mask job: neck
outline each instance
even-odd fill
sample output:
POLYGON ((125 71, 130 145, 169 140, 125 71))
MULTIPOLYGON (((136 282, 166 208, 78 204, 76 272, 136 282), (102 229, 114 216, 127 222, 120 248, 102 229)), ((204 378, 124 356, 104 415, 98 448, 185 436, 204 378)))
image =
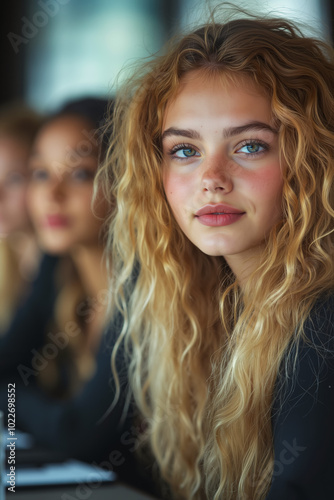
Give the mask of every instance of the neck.
POLYGON ((76 249, 71 256, 73 260, 87 296, 96 298, 100 292, 108 288, 108 283, 105 263, 103 257, 103 246, 96 246, 94 247, 81 247, 76 249))
POLYGON ((235 255, 231 256, 224 256, 227 263, 236 277, 239 284, 242 289, 251 275, 257 268, 259 265, 261 253, 263 250, 263 246, 258 246, 249 250, 245 253, 235 255))

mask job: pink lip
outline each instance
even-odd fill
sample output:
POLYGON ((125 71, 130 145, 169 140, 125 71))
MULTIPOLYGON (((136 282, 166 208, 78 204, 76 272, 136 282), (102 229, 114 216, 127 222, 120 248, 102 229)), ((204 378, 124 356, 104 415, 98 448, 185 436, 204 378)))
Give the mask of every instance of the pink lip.
POLYGON ((203 207, 196 212, 195 216, 201 224, 214 227, 225 226, 229 225, 239 220, 239 219, 246 213, 242 211, 234 208, 227 205, 219 204, 212 205, 208 204, 203 207))
POLYGON ((44 220, 44 225, 45 227, 56 228, 60 228, 65 227, 69 225, 69 222, 68 218, 61 215, 48 215, 44 220))
POLYGON ((241 214, 245 213, 241 211, 230 206, 221 204, 209 204, 204 206, 195 213, 195 216, 200 216, 204 215, 217 213, 232 214, 241 214))

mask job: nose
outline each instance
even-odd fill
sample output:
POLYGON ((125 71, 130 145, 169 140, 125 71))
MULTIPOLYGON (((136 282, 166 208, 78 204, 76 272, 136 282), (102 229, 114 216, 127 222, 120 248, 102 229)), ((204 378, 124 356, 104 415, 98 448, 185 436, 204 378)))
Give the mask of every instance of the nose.
POLYGON ((229 170, 227 162, 222 159, 215 159, 206 163, 205 169, 202 176, 202 187, 203 191, 214 193, 220 192, 229 193, 233 188, 233 183, 231 174, 229 170))
POLYGON ((48 191, 49 197, 53 200, 60 201, 64 199, 65 197, 65 184, 63 179, 59 178, 60 179, 56 178, 52 179, 49 185, 49 189, 48 191))

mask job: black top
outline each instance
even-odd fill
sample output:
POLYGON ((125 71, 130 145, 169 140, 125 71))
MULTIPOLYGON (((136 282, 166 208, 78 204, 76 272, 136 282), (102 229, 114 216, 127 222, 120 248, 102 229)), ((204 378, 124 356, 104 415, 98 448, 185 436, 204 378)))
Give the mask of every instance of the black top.
POLYGON ((61 352, 66 341, 66 333, 53 332, 52 336, 46 336, 48 322, 53 316, 53 310, 57 293, 55 282, 58 258, 44 255, 38 275, 29 294, 20 306, 5 336, 0 339, 0 372, 1 376, 0 397, 0 409, 7 409, 7 383, 15 383, 16 395, 16 428, 30 432, 38 442, 63 451, 70 456, 89 460, 103 458, 112 445, 113 437, 117 435, 117 429, 122 413, 121 403, 104 420, 102 418, 112 403, 115 389, 111 381, 111 347, 116 330, 111 328, 102 339, 96 360, 96 372, 92 378, 74 398, 62 401, 51 397, 36 383, 36 375, 41 374, 49 359, 61 352), (102 419, 100 426, 95 424, 102 419))
MULTIPOLYGON (((109 411, 115 395, 115 385, 113 381, 111 367, 111 350, 121 326, 119 317, 109 326, 102 339, 96 358, 96 372, 75 397, 62 401, 51 397, 37 385, 35 375, 42 371, 48 355, 52 356, 62 349, 62 341, 56 332, 52 338, 46 336, 48 322, 53 315, 53 309, 57 293, 55 278, 58 261, 56 257, 44 256, 38 275, 29 294, 19 308, 6 335, 0 339, 0 409, 7 413, 8 384, 15 384, 15 400, 16 428, 29 433, 35 438, 37 445, 41 445, 59 453, 64 457, 76 458, 90 463, 103 464, 108 470, 113 470, 121 477, 131 484, 153 492, 146 481, 144 472, 135 459, 134 451, 138 446, 138 428, 135 423, 137 416, 132 403, 128 404, 126 400, 126 377, 121 376, 122 389, 120 398, 114 409, 109 411), (124 412, 125 405, 129 411, 124 412)), ((124 363, 122 351, 117 359, 117 371, 124 374, 124 363)))
MULTIPOLYGON (((305 332, 308 342, 300 341, 295 367, 296 375, 284 382, 280 397, 276 397, 273 408, 274 453, 275 457, 273 479, 266 500, 328 500, 334 497, 333 473, 334 469, 334 309, 334 296, 316 304, 305 326, 305 332)), ((289 360, 292 366, 296 350, 291 353, 289 360)))
MULTIPOLYGON (((120 423, 124 408, 126 390, 122 390, 122 396, 114 409, 108 413, 115 394, 115 387, 111 375, 110 361, 113 342, 120 328, 116 321, 108 329, 98 351, 96 373, 75 398, 62 402, 49 398, 35 385, 33 375, 29 379, 29 384, 25 385, 16 368, 23 358, 28 363, 27 349, 30 345, 41 344, 41 317, 37 315, 37 308, 26 307, 20 315, 21 329, 17 328, 11 339, 0 339, 0 366, 2 385, 0 389, 0 409, 7 409, 7 383, 16 381, 16 415, 17 427, 29 432, 42 443, 65 452, 69 456, 104 464, 129 479, 134 478, 136 469, 134 452, 137 448, 140 429, 134 422, 132 405, 124 421, 120 423), (9 357, 9 344, 16 347, 9 357), (7 365, 14 363, 15 370, 9 370, 7 365), (37 330, 35 326, 37 320, 39 325, 37 330)), ((334 470, 334 307, 334 296, 330 297, 316 304, 305 326, 305 334, 310 343, 300 341, 295 368, 295 375, 287 379, 278 377, 277 388, 282 387, 274 401, 272 414, 275 462, 272 483, 266 500, 328 500, 333 497, 332 475, 334 470)), ((42 278, 44 283, 52 277, 52 264, 42 278)), ((121 351, 117 363, 119 370, 124 372, 124 364, 121 351)), ((135 483, 149 490, 148 482, 144 481, 135 483)), ((35 295, 42 292, 43 286, 36 284, 35 295)), ((290 353, 291 366, 296 351, 290 353)), ((35 297, 30 297, 34 304, 39 304, 35 297)), ((123 381, 125 389, 127 379, 124 375, 123 381)))
POLYGON ((55 273, 59 259, 53 256, 45 255, 42 259, 38 273, 33 283, 19 304, 16 312, 6 333, 0 337, 0 375, 1 379, 11 371, 16 372, 17 363, 28 364, 31 360, 31 348, 39 349, 43 345, 46 326, 52 316, 57 290, 55 286, 55 273))

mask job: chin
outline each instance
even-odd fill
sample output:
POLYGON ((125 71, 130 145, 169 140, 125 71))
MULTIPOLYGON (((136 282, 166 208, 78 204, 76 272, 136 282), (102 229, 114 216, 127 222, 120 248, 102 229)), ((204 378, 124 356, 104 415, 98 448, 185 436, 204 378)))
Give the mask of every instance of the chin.
POLYGON ((70 251, 70 246, 66 244, 58 242, 52 242, 44 240, 41 240, 40 243, 41 249, 45 252, 52 255, 64 255, 69 253, 70 251))
POLYGON ((214 243, 211 245, 209 244, 199 245, 195 243, 196 246, 205 254, 212 257, 223 256, 227 253, 227 249, 223 247, 223 246, 216 243, 214 243))

